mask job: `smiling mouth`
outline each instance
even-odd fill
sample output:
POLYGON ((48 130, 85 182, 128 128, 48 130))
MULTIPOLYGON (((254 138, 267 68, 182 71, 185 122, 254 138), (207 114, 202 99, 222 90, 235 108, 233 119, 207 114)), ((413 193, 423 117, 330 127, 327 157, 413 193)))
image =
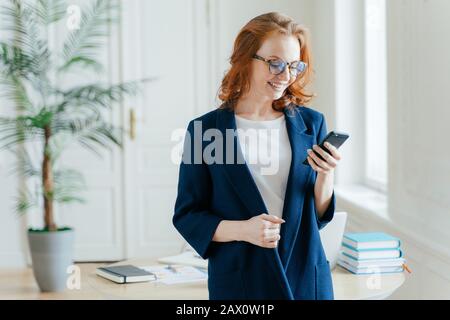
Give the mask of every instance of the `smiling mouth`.
POLYGON ((283 84, 281 84, 273 82, 268 82, 269 85, 274 89, 278 91, 284 89, 285 85, 283 84))

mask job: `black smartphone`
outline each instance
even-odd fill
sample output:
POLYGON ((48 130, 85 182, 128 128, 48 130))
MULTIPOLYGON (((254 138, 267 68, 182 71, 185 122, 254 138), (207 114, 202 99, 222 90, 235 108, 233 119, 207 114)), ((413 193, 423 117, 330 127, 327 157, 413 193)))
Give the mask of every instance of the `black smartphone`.
MULTIPOLYGON (((331 154, 325 146, 324 145, 326 141, 335 147, 338 148, 349 138, 349 135, 346 133, 334 131, 330 131, 327 135, 319 145, 322 149, 330 154, 331 154)), ((320 159, 325 161, 321 155, 314 150, 312 149, 313 151, 320 159)), ((309 164, 306 158, 303 163, 303 164, 308 165, 310 165, 309 164)))

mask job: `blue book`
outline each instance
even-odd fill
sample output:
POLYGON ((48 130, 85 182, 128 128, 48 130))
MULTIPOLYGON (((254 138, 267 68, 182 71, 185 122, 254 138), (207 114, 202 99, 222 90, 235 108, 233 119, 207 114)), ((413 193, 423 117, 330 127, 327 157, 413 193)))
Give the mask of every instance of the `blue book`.
POLYGON ((344 244, 342 246, 342 254, 343 254, 353 259, 359 260, 374 259, 389 259, 398 258, 402 257, 402 252, 399 248, 389 249, 372 249, 358 250, 344 244))
POLYGON ((346 255, 342 252, 341 252, 339 256, 339 260, 341 260, 346 263, 356 268, 368 267, 372 266, 383 267, 394 267, 401 266, 405 263, 405 259, 401 257, 399 258, 370 259, 360 260, 355 259, 346 255))
POLYGON ((369 274, 377 274, 394 273, 398 273, 403 272, 404 268, 403 266, 376 266, 376 265, 364 267, 356 267, 349 264, 345 261, 338 259, 337 264, 354 274, 360 275, 369 274))
POLYGON ((387 234, 382 232, 371 232, 369 233, 348 233, 344 234, 342 243, 348 247, 352 248, 355 250, 382 249, 398 249, 401 243, 400 239, 387 234))

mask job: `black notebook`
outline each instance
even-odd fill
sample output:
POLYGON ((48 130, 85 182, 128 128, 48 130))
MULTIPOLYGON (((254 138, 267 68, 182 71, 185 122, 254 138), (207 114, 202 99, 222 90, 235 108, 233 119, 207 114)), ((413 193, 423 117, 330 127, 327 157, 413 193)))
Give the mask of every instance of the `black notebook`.
POLYGON ((152 273, 145 270, 132 265, 124 265, 120 266, 102 267, 96 269, 96 274, 100 276, 115 282, 118 283, 124 283, 143 282, 156 280, 156 276, 152 273))

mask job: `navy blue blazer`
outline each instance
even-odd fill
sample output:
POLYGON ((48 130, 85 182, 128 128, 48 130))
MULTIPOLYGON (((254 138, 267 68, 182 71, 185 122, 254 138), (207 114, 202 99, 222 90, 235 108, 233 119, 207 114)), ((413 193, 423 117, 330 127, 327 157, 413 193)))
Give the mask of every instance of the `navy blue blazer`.
MULTIPOLYGON (((314 201, 314 186, 317 174, 311 167, 302 163, 307 156, 307 149, 323 140, 327 132, 326 122, 322 113, 303 106, 294 106, 291 110, 285 109, 286 125, 292 151, 292 157, 284 203, 283 218, 286 222, 281 225, 280 233, 281 237, 277 248, 263 248, 244 241, 235 241, 222 243, 211 241, 216 229, 221 220, 245 220, 268 211, 246 163, 227 164, 186 161, 181 162, 179 173, 178 192, 174 210, 173 224, 186 241, 195 249, 200 256, 209 261, 208 270, 209 299, 255 299, 298 300, 333 299, 333 288, 330 268, 323 249, 319 232, 333 217, 335 209, 335 196, 333 191, 332 201, 321 219, 318 219, 314 201)), ((226 139, 234 139, 234 155, 242 154, 236 135, 226 136, 226 129, 236 129, 234 111, 227 109, 216 109, 190 122, 187 130, 193 139, 185 139, 183 155, 187 155, 193 160, 196 147, 203 151, 210 142, 198 136, 194 138, 194 121, 201 121, 202 133, 209 129, 218 129, 222 133, 224 158, 226 154, 226 139)))

